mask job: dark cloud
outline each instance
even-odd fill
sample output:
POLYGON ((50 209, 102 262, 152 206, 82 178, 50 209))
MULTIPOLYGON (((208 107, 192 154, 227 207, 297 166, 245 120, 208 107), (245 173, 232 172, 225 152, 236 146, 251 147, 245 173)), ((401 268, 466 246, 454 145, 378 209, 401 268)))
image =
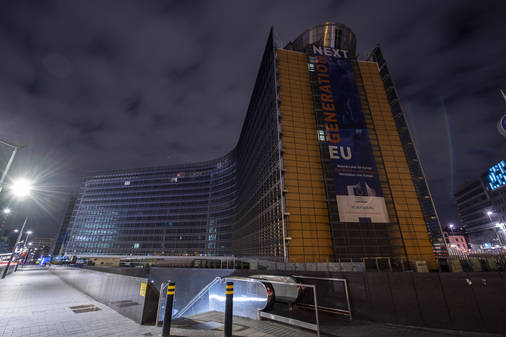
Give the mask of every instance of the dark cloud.
MULTIPOLYGON (((42 235, 53 235, 58 228, 68 193, 77 190, 85 172, 111 169, 165 165, 210 160, 226 154, 236 146, 269 31, 273 25, 281 47, 293 40, 307 28, 328 20, 347 24, 356 33, 359 55, 364 55, 377 44, 381 44, 398 90, 442 223, 458 222, 458 215, 452 201, 453 190, 505 157, 505 140, 496 130, 497 121, 506 110, 499 88, 505 90, 506 68, 503 64, 506 46, 503 42, 506 25, 502 17, 506 6, 503 1, 394 1, 237 1, 227 0, 182 2, 178 1, 90 0, 48 1, 0 1, 0 139, 29 146, 19 151, 10 175, 27 174, 38 179, 40 201, 27 208, 33 215, 30 219, 42 235)), ((5 167, 12 151, 6 147, 0 147, 0 166, 5 167)))

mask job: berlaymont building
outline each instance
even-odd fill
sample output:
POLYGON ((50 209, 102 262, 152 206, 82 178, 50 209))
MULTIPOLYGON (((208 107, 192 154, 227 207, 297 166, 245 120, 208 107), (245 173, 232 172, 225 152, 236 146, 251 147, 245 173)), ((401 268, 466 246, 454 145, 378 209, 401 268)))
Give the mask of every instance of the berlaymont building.
POLYGON ((231 152, 212 161, 169 166, 86 173, 76 201, 62 251, 64 256, 250 256, 300 261, 327 261, 332 259, 391 257, 413 260, 426 259, 432 266, 436 256, 445 250, 438 219, 394 85, 380 47, 376 46, 362 61, 355 56, 356 39, 352 31, 342 24, 325 23, 309 29, 284 47, 270 34, 266 46, 239 141, 231 152))

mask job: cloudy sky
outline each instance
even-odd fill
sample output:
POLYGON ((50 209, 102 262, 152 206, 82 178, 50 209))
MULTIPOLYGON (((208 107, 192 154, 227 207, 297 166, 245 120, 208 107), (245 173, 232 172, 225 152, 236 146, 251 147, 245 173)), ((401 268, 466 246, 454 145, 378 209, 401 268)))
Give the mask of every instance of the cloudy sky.
MULTIPOLYGON (((208 0, 204 1, 132 0, 14 1, 0 0, 0 139, 17 145, 26 144, 17 154, 8 178, 26 175, 35 180, 37 191, 33 199, 14 205, 20 213, 29 215, 29 227, 35 229, 37 236, 53 236, 60 225, 69 192, 77 191, 85 172, 114 169, 166 165, 210 160, 226 154, 235 148, 271 25, 284 45, 294 39, 307 28, 326 21, 340 22, 349 26, 357 36, 359 57, 380 42, 397 87, 442 224, 459 223, 459 216, 453 202, 453 192, 478 174, 506 157, 506 140, 497 130, 497 122, 506 112, 506 104, 499 90, 506 90, 506 1, 428 0, 266 1, 208 0)), ((13 149, 0 144, 0 170, 4 170, 13 149)))

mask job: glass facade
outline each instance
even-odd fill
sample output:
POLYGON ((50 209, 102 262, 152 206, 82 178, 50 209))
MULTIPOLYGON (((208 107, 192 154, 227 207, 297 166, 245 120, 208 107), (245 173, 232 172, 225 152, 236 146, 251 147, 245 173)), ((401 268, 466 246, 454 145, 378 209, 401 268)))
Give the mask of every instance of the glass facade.
POLYGON ((286 228, 284 218, 284 208, 282 190, 282 164, 281 137, 278 88, 273 34, 271 30, 257 77, 245 121, 237 147, 237 206, 233 245, 235 254, 244 255, 273 256, 286 257, 286 252, 284 241, 286 228))
POLYGON ((235 151, 229 155, 216 160, 197 164, 97 172, 88 173, 85 177, 77 198, 64 250, 66 255, 123 255, 161 256, 166 255, 182 256, 187 255, 230 255, 236 193, 235 151))

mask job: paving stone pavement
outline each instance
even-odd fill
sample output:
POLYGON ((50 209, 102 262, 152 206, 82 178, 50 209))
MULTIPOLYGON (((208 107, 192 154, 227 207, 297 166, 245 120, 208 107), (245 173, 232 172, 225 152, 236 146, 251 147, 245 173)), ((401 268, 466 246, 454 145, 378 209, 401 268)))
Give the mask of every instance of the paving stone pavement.
MULTIPOLYGON (((0 279, 0 337, 66 337, 70 336, 85 337, 114 336, 130 337, 139 336, 161 336, 161 327, 141 325, 125 317, 66 283, 46 269, 34 268, 24 268, 10 274, 4 279, 0 279), (78 312, 83 309, 95 308, 97 310, 78 312)), ((326 328, 320 336, 386 336, 409 336, 430 337, 447 336, 487 337, 499 335, 419 328, 367 322, 336 320, 336 324, 326 328)), ((260 321, 234 316, 232 332, 233 336, 297 337, 316 336, 315 332, 267 320, 260 321)), ((208 337, 223 336, 223 313, 211 312, 174 320, 171 327, 171 336, 203 336, 208 337)))

